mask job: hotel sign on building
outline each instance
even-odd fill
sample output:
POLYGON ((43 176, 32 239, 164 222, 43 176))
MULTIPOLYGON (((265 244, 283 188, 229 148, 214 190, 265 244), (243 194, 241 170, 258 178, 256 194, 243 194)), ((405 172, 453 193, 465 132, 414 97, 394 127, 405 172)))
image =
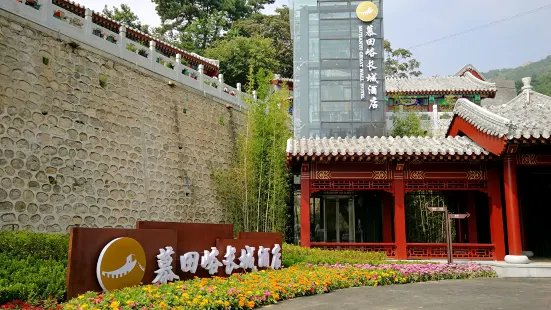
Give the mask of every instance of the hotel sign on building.
POLYGON ((379 16, 379 9, 375 3, 370 1, 365 1, 358 4, 356 11, 356 16, 361 22, 358 26, 359 61, 360 99, 369 103, 369 109, 374 110, 379 108, 379 104, 384 104, 384 47, 384 42, 382 24, 382 20, 379 16))

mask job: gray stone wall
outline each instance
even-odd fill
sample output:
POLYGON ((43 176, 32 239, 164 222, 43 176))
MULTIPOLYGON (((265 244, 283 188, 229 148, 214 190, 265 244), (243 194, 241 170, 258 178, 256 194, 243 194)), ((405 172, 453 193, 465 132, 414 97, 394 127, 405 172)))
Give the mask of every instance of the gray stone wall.
POLYGON ((222 209, 217 203, 211 180, 212 169, 228 166, 234 149, 236 132, 242 123, 242 112, 226 109, 225 104, 182 85, 171 87, 166 79, 119 59, 85 46, 72 47, 69 39, 30 23, 4 11, 0 11, 0 228, 55 232, 66 231, 72 225, 91 227, 134 227, 136 220, 222 222, 222 209), (192 183, 188 188, 186 178, 192 183))

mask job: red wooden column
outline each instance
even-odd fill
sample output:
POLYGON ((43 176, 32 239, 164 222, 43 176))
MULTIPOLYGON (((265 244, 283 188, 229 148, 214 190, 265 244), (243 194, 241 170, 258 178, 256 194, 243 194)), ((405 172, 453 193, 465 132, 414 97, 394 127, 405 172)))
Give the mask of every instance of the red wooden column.
POLYGON ((309 163, 303 163, 301 167, 301 179, 300 184, 301 188, 300 209, 300 242, 301 246, 306 247, 310 247, 310 174, 309 163))
POLYGON ((504 190, 506 206, 506 215, 508 239, 509 255, 522 255, 522 247, 520 223, 517 188, 516 167, 516 160, 515 156, 506 154, 503 161, 504 171, 504 190))
POLYGON ((488 169, 488 197, 489 203, 491 242, 495 245, 494 260, 504 260, 505 254, 505 240, 503 223, 501 191, 501 184, 499 171, 496 166, 494 169, 488 169))
POLYGON ((403 171, 403 165, 398 164, 396 173, 394 175, 394 235, 396 247, 396 259, 407 259, 406 231, 405 206, 404 198, 405 194, 404 180, 403 171))
POLYGON ((477 227, 476 208, 475 193, 472 191, 467 191, 466 194, 466 210, 470 215, 467 220, 467 224, 468 238, 469 243, 478 243, 477 232, 477 227))
POLYGON ((383 242, 387 243, 391 243, 392 241, 392 209, 391 211, 392 205, 392 198, 390 194, 386 193, 384 193, 382 197, 383 207, 383 242))

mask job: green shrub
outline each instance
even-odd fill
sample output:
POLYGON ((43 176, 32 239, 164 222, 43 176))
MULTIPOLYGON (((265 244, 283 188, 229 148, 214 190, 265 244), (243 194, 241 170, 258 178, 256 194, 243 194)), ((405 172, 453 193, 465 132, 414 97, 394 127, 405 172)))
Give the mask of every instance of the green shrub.
POLYGON ((66 261, 58 261, 50 259, 40 259, 31 256, 25 259, 13 258, 8 255, 0 253, 0 286, 0 305, 16 300, 23 300, 28 301, 33 300, 53 298, 59 300, 65 299, 66 285, 65 286, 66 265, 66 261))
POLYGON ((338 263, 345 264, 368 264, 375 265, 383 263, 386 258, 386 254, 379 252, 362 252, 350 250, 325 250, 314 248, 306 248, 289 244, 284 244, 282 251, 282 257, 283 265, 287 267, 290 266, 302 264, 334 264, 338 263))
POLYGON ((46 260, 62 261, 65 265, 68 258, 69 238, 69 234, 53 234, 35 233, 27 231, 19 231, 15 232, 7 231, 0 231, 0 254, 4 254, 13 259, 21 259, 34 258, 46 260))
POLYGON ((47 234, 24 231, 13 232, 9 231, 0 231, 0 305, 16 300, 32 301, 51 297, 58 300, 64 300, 66 290, 65 279, 68 256, 69 238, 68 234, 47 234))

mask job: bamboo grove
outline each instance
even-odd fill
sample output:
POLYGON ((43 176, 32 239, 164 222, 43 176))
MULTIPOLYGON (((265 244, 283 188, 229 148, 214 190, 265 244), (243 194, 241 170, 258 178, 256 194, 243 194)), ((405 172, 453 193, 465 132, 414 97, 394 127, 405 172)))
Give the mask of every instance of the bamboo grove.
POLYGON ((244 125, 237 140, 237 150, 231 165, 228 169, 215 169, 214 176, 214 181, 220 203, 225 211, 227 221, 233 223, 236 231, 272 231, 285 232, 289 215, 287 211, 289 193, 289 175, 286 168, 286 160, 285 151, 287 139, 291 137, 291 121, 288 112, 288 105, 289 91, 285 87, 281 90, 272 91, 270 81, 273 74, 260 70, 253 78, 252 69, 249 75, 249 87, 256 85, 258 100, 248 99, 247 104, 248 108, 244 125))

